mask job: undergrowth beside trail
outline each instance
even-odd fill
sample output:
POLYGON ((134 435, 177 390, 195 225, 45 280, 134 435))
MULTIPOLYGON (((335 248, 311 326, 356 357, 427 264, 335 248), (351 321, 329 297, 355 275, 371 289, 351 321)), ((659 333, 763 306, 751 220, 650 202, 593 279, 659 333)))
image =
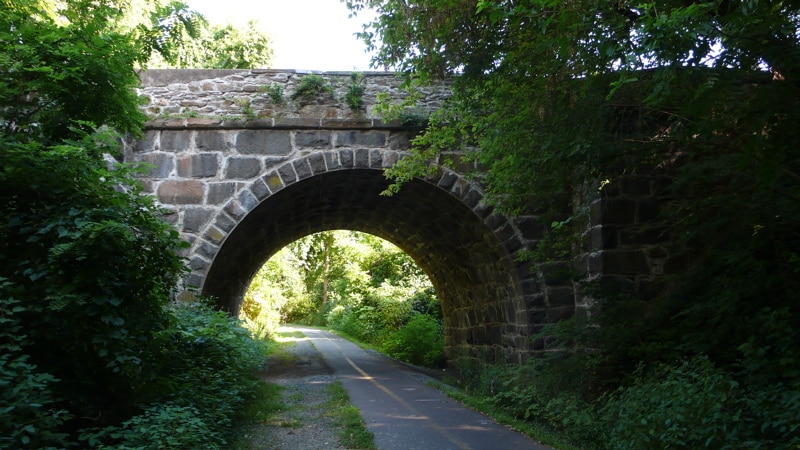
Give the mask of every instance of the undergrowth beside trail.
POLYGON ((326 406, 327 415, 332 418, 340 429, 337 434, 340 439, 342 444, 348 448, 353 449, 373 450, 378 448, 374 445, 373 435, 367 428, 358 408, 350 404, 349 396, 340 381, 328 385, 328 391, 330 399, 326 406))

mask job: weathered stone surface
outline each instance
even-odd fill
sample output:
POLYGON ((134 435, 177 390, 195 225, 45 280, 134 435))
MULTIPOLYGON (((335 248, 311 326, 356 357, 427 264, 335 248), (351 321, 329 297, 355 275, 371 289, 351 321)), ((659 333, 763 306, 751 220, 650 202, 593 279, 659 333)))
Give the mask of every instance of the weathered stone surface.
POLYGON ((313 153, 306 158, 307 161, 313 174, 320 174, 326 172, 325 155, 321 153, 313 153))
POLYGON ((135 152, 144 152, 149 151, 158 150, 157 145, 158 140, 160 136, 160 132, 153 130, 147 130, 144 134, 143 139, 138 140, 133 143, 132 147, 135 152))
POLYGON ((202 231, 216 211, 214 209, 204 208, 188 208, 184 211, 183 222, 183 230, 186 232, 191 232, 196 233, 202 231))
POLYGON ((225 169, 225 178, 230 179, 251 179, 261 174, 262 170, 261 160, 253 157, 230 157, 227 161, 227 166, 225 169))
POLYGON ((198 150, 205 151, 221 151, 229 149, 233 144, 230 142, 231 134, 221 131, 199 130, 195 132, 195 146, 198 150))
POLYGON ((219 157, 217 153, 201 153, 179 158, 177 166, 179 177, 202 178, 211 178, 216 177, 219 167, 219 157))
POLYGON ((380 131, 349 131, 345 132, 337 132, 336 145, 338 147, 385 147, 387 140, 387 136, 386 132, 380 131))
POLYGON ((192 131, 176 131, 166 130, 161 132, 160 139, 160 150, 167 152, 180 152, 188 150, 192 147, 192 131))
POLYGON ((308 132, 304 131, 299 131, 295 137, 295 143, 298 148, 314 148, 318 149, 329 148, 331 147, 332 137, 330 131, 312 131, 308 132))
POLYGON ((142 155, 142 161, 146 163, 155 166, 148 170, 146 176, 154 178, 167 178, 173 170, 175 166, 175 157, 173 154, 161 153, 149 153, 142 155))
POLYGON ((243 130, 238 133, 236 139, 236 149, 240 154, 263 155, 282 156, 290 154, 292 150, 290 131, 243 130))
POLYGON ((369 166, 375 169, 379 169, 383 167, 383 155, 381 151, 376 149, 369 150, 369 160, 370 158, 369 166))
POLYGON ((157 196, 162 203, 171 204, 202 204, 205 192, 203 184, 199 181, 193 180, 167 180, 159 185, 157 191, 157 196))
POLYGON ((267 197, 271 194, 269 187, 263 179, 256 179, 250 187, 251 192, 254 194, 257 200, 262 200, 267 197))
POLYGON ((276 192, 284 187, 284 183, 278 173, 274 172, 266 175, 263 178, 264 181, 269 188, 272 193, 276 192))
POLYGON ((339 150, 339 160, 342 167, 346 168, 350 168, 354 166, 354 154, 352 150, 339 150))
POLYGON ((208 184, 207 203, 211 205, 219 205, 225 203, 233 196, 237 189, 237 182, 222 182, 220 183, 212 183, 208 184))
POLYGON ((369 151, 365 149, 359 149, 355 151, 354 167, 361 168, 369 168, 369 151))

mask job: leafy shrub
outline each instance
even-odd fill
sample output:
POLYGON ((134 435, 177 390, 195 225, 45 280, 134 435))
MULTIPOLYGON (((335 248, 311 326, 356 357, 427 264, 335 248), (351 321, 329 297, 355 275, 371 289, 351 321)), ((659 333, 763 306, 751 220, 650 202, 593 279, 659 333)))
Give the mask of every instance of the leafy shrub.
POLYGON ((53 394, 51 385, 59 381, 51 375, 40 372, 37 367, 29 362, 29 356, 22 351, 28 338, 22 331, 21 322, 17 316, 26 309, 18 301, 6 295, 4 288, 10 285, 0 277, 0 449, 13 448, 43 448, 51 446, 66 446, 66 434, 58 432, 65 419, 71 418, 68 412, 57 405, 57 399, 53 394))
POLYGON ((172 326, 155 336, 161 348, 156 360, 161 370, 153 380, 146 399, 150 403, 141 413, 116 426, 85 430, 83 440, 92 445, 100 443, 118 448, 156 448, 173 449, 196 448, 223 448, 230 430, 246 399, 254 392, 257 379, 254 375, 262 362, 259 345, 239 323, 225 314, 198 303, 172 305, 169 310, 175 319, 172 326))
POLYGON ((384 343, 383 350, 391 356, 414 364, 429 367, 442 367, 444 363, 444 342, 443 327, 431 316, 418 314, 413 316, 405 325, 391 335, 384 343))
POLYGON ((363 107, 364 103, 363 97, 365 93, 366 88, 364 84, 364 76, 360 73, 353 73, 351 76, 351 82, 349 85, 344 97, 346 103, 352 110, 357 111, 363 107))
POLYGON ((738 385, 729 375, 716 368, 707 358, 699 357, 675 367, 666 367, 645 375, 640 371, 638 382, 629 387, 619 389, 603 409, 610 431, 609 446, 619 449, 662 448, 721 448, 733 444, 731 431, 734 427, 742 405, 737 397, 738 385))
POLYGON ((168 403, 153 406, 146 409, 143 414, 131 418, 118 427, 111 427, 96 433, 88 433, 83 439, 94 448, 103 449, 145 449, 174 450, 191 448, 220 449, 225 442, 218 433, 214 432, 212 427, 203 420, 203 416, 195 407, 183 406, 168 403), (117 442, 113 446, 106 445, 101 441, 105 436, 117 442))
POLYGON ((262 86, 259 90, 265 93, 269 97, 273 104, 280 105, 284 103, 285 101, 283 97, 284 93, 283 86, 277 83, 273 83, 268 85, 262 86))

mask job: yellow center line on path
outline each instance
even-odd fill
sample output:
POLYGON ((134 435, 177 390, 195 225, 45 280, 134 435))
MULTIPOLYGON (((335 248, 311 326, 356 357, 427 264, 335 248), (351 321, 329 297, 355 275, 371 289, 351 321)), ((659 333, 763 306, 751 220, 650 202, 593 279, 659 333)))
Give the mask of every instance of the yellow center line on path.
MULTIPOLYGON (((343 355, 346 360, 357 372, 399 403, 410 410, 415 416, 426 417, 423 415, 418 413, 418 411, 410 404, 398 396, 389 389, 381 384, 358 366, 349 358, 343 355)), ((431 427, 460 448, 464 450, 472 450, 469 446, 455 437, 442 427, 428 419, 428 421, 431 427)))

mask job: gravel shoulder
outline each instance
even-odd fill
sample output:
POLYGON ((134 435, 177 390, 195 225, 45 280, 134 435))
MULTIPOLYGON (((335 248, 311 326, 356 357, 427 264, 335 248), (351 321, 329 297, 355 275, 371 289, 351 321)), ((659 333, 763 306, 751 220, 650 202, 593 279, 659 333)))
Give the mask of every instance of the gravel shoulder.
POLYGON ((325 363, 320 354, 309 340, 304 338, 296 338, 295 344, 287 349, 287 354, 269 358, 263 376, 265 382, 277 384, 283 388, 282 394, 285 407, 271 422, 255 425, 251 432, 252 439, 249 448, 253 450, 343 450, 347 448, 339 445, 335 426, 326 415, 325 405, 329 401, 328 386, 336 381, 331 370, 325 363))

